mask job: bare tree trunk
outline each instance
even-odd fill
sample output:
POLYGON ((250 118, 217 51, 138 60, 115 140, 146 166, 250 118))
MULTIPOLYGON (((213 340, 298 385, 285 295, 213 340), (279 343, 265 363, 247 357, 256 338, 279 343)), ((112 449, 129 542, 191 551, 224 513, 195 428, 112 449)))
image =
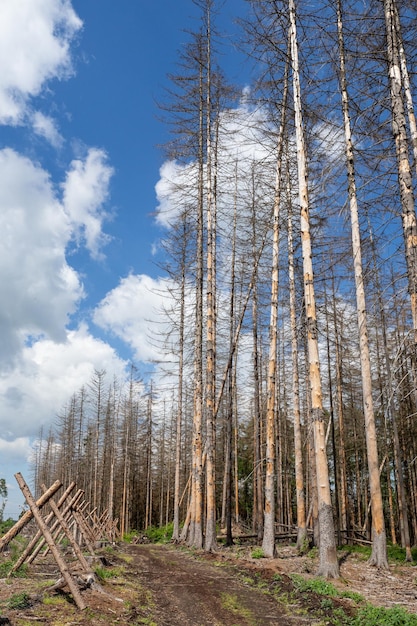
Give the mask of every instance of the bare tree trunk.
MULTIPOLYGON (((232 367, 229 369, 228 378, 228 400, 226 420, 225 439, 224 483, 225 487, 225 514, 226 536, 226 545, 230 547, 233 543, 232 528, 232 488, 233 434, 234 396, 235 396, 234 381, 234 371, 233 364, 235 359, 233 359, 232 367)), ((235 267, 236 245, 237 209, 237 194, 235 193, 231 258, 231 274, 229 314, 229 339, 230 345, 229 350, 232 350, 235 327, 235 315, 234 311, 235 305, 235 267)))
POLYGON ((340 68, 340 80, 344 125, 346 160, 352 236, 352 247, 355 278, 357 311, 359 335, 363 401, 367 455, 372 516, 372 552, 369 563, 381 568, 388 568, 386 545, 386 537, 378 458, 377 437, 372 394, 372 380, 369 350, 367 318, 364 283, 363 277, 361 244, 357 201, 353 149, 351 134, 344 48, 341 1, 338 0, 337 9, 340 68))
POLYGON ((203 496, 202 431, 203 409, 203 387, 202 346, 203 338, 202 334, 203 324, 203 184, 204 178, 203 147, 204 143, 203 138, 204 123, 203 118, 204 105, 203 82, 203 63, 201 59, 199 71, 199 87, 200 109, 199 114, 198 187, 197 225, 196 268, 196 298, 194 356, 194 402, 192 462, 191 511, 188 544, 198 549, 203 548, 203 535, 202 518, 203 496))
POLYGON ((334 280, 334 274, 332 274, 333 326, 334 328, 335 342, 336 382, 337 392, 337 403, 339 442, 338 454, 339 458, 340 486, 339 511, 339 515, 341 531, 349 532, 349 520, 347 515, 348 503, 347 478, 346 462, 345 433, 345 422, 343 396, 342 381, 342 358, 340 352, 340 343, 339 332, 337 324, 337 319, 336 298, 334 280))
MULTIPOLYGON (((288 193, 289 206, 288 211, 288 269, 290 300, 291 347, 292 349, 292 383, 293 405, 294 439, 295 473, 297 519, 297 550, 301 552, 305 551, 307 547, 307 534, 306 513, 303 462, 301 422, 298 356, 297 322, 296 317, 296 297, 294 263, 294 253, 291 193, 289 188, 288 193)), ((287 170, 287 180, 289 184, 289 173, 287 170)))
POLYGON ((293 90, 296 132, 299 196, 301 211, 301 235, 304 276, 304 292, 306 311, 307 337, 310 381, 311 389, 311 410, 314 433, 315 457, 317 474, 320 542, 319 551, 320 559, 319 574, 328 577, 339 577, 339 569, 336 548, 333 515, 325 437, 324 418, 319 360, 317 324, 312 259, 309 212, 308 181, 305 145, 302 115, 295 9, 294 0, 289 0, 291 45, 291 56, 293 76, 293 90))
MULTIPOLYGON (((401 450, 397 420, 396 409, 394 401, 393 374, 391 370, 391 364, 389 352, 387 333, 387 325, 380 281, 379 276, 379 270, 375 250, 375 243, 372 229, 369 227, 371 245, 377 296, 378 310, 381 322, 382 337, 385 363, 387 395, 386 402, 386 411, 390 418, 392 426, 394 445, 394 454, 395 472, 398 484, 397 495, 402 545, 406 551, 406 561, 411 562, 412 558, 406 492, 403 467, 403 456, 401 450)), ((392 501, 392 495, 389 463, 387 463, 387 475, 389 495, 392 501)), ((395 528, 392 533, 395 540, 395 528)))
POLYGON ((180 539, 180 524, 179 520, 180 514, 180 504, 181 458, 182 415, 183 409, 183 388, 184 366, 184 350, 185 328, 185 289, 186 237, 186 222, 184 215, 183 220, 182 255, 181 262, 180 310, 179 329, 179 352, 178 375, 178 395, 177 400, 178 404, 176 419, 175 467, 174 490, 174 508, 173 531, 172 539, 177 543, 180 539))
MULTIPOLYGON (((253 409, 254 431, 254 479, 253 502, 253 529, 257 536, 258 541, 262 541, 264 528, 263 521, 263 480, 262 478, 264 461, 262 457, 261 447, 262 433, 262 416, 260 396, 259 353, 259 338, 258 333, 259 329, 258 300, 258 292, 256 278, 255 278, 253 289, 252 306, 252 330, 253 346, 252 350, 253 368, 253 409)), ((256 210, 254 174, 252 167, 252 253, 254 264, 257 259, 256 244, 256 210)))
POLYGON ((211 136, 212 130, 211 111, 212 107, 211 94, 212 87, 211 82, 211 0, 207 0, 206 7, 207 50, 206 87, 206 151, 207 155, 206 172, 206 205, 207 227, 207 279, 206 296, 207 316, 206 329, 207 333, 206 338, 206 449, 207 453, 206 468, 206 518, 205 551, 213 551, 217 548, 216 533, 216 501, 215 478, 215 357, 216 348, 215 327, 215 263, 214 257, 216 232, 215 228, 214 201, 212 185, 212 143, 211 136))
POLYGON ((266 469, 264 493, 265 497, 264 506, 264 530, 262 548, 266 557, 274 557, 276 552, 275 539, 275 467, 276 442, 275 440, 276 402, 277 339, 278 309, 279 248, 279 237, 280 233, 279 222, 281 203, 282 161, 288 88, 288 63, 285 73, 279 132, 277 141, 276 172, 273 214, 272 271, 271 282, 271 299, 269 337, 269 349, 267 391, 266 434, 266 469))
POLYGON ((392 15, 394 22, 395 35, 397 43, 403 84, 406 101, 408 118, 413 152, 415 169, 417 170, 417 126, 410 83, 406 57, 402 39, 400 19, 396 0, 392 0, 392 15))
POLYGON ((417 226, 411 169, 409 158, 406 122, 402 92, 403 87, 397 34, 395 26, 395 0, 384 0, 384 4, 387 40, 387 49, 390 83, 393 133, 396 146, 398 173, 402 211, 402 219, 409 292, 411 300, 411 309, 413 322, 414 344, 417 344, 417 226))

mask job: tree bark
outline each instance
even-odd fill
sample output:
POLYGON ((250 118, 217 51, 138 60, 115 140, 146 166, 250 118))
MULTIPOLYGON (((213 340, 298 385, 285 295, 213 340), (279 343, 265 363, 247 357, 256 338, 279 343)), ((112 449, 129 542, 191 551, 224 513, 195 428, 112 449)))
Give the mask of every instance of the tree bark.
MULTIPOLYGON (((34 516, 32 510, 30 509, 24 513, 12 528, 3 535, 0 539, 0 553, 10 542, 31 520, 34 516)), ((41 509, 62 486, 62 481, 56 480, 51 486, 35 503, 38 509, 41 509)), ((20 481, 23 481, 23 478, 19 472, 15 477, 20 487, 20 481)))
POLYGON ((328 466, 326 447, 319 358, 316 311, 310 229, 307 166, 302 114, 295 8, 294 0, 289 0, 292 74, 296 133, 299 196, 301 215, 300 225, 303 261, 304 281, 304 292, 306 312, 306 322, 311 398, 311 412, 314 434, 315 458, 317 476, 318 498, 319 532, 320 538, 319 555, 320 559, 319 574, 328 577, 339 577, 339 567, 337 558, 328 466))
POLYGON ((340 81, 344 127, 346 160, 352 237, 352 248, 355 279, 357 314, 359 334, 361 372, 366 441, 372 516, 372 552, 369 563, 378 567, 387 569, 386 535, 380 479, 378 458, 377 437, 372 394, 372 376, 369 349, 367 315, 363 274, 362 267, 362 257, 356 187, 353 147, 350 122, 344 47, 341 0, 338 0, 337 7, 340 72, 340 81))

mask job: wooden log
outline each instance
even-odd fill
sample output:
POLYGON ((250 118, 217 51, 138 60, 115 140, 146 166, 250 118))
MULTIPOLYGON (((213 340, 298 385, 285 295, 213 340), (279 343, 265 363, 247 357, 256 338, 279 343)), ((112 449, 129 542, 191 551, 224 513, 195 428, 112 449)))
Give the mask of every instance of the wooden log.
MULTIPOLYGON (((8 543, 34 518, 31 508, 22 515, 22 516, 11 529, 0 538, 0 550, 1 552, 8 543)), ((36 507, 40 510, 62 486, 62 481, 56 480, 51 486, 35 503, 36 507)), ((15 477, 18 483, 20 479, 24 480, 22 476, 19 472, 15 477)))
POLYGON ((51 498, 50 503, 51 508, 63 530, 71 545, 73 549, 75 554, 79 561, 82 567, 86 572, 90 572, 90 568, 79 546, 75 540, 67 523, 64 517, 60 512, 58 507, 51 498))
POLYGON ((21 474, 16 474, 15 477, 35 519, 37 524, 50 548, 56 562, 69 588, 77 607, 81 610, 86 609, 86 605, 82 598, 78 587, 72 577, 66 564, 53 540, 52 536, 42 517, 28 486, 25 482, 21 474))
POLYGON ((91 555, 95 555, 94 549, 91 541, 90 540, 90 534, 88 526, 81 512, 79 511, 77 505, 73 510, 73 515, 79 529, 84 540, 91 555))
MULTIPOLYGON (((78 490, 74 496, 70 501, 65 507, 63 513, 64 515, 68 515, 69 512, 74 503, 76 503, 82 496, 84 492, 82 490, 78 490)), ((43 547, 46 543, 44 538, 42 538, 32 553, 27 559, 28 563, 32 563, 43 547)), ((50 530, 52 534, 57 528, 59 524, 57 520, 55 520, 50 530)))
MULTIPOLYGON (((36 545, 42 536, 42 534, 39 529, 22 554, 13 566, 8 575, 9 578, 13 572, 17 571, 33 551, 36 545)), ((67 488, 61 497, 58 502, 58 507, 62 507, 65 502, 67 498, 75 487, 77 483, 72 482, 67 488)), ((55 513, 50 512, 45 519, 45 523, 49 523, 52 519, 55 513)))

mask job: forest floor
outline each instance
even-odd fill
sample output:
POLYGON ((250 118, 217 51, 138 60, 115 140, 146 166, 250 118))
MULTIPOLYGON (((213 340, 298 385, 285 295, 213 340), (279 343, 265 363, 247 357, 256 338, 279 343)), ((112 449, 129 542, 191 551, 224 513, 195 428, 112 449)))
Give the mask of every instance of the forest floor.
MULTIPOLYGON (((340 551, 341 578, 328 587, 326 581, 316 578, 317 560, 316 555, 298 556, 293 546, 278 546, 278 557, 274 559, 254 558, 255 548, 240 546, 219 549, 216 553, 208 554, 166 544, 122 544, 99 551, 105 564, 96 571, 101 584, 81 592, 87 608, 80 612, 65 591, 47 589, 60 577, 54 560, 39 558, 30 566, 24 577, 0 578, 0 623, 21 626, 44 624, 51 626, 101 626, 105 624, 163 626, 266 626, 341 625, 350 624, 359 610, 368 602, 381 607, 402 607, 417 615, 417 568, 408 564, 392 564, 389 571, 380 571, 367 565, 363 555, 340 551)), ((399 624, 412 622, 386 621, 382 617, 377 624, 393 623, 399 624)))

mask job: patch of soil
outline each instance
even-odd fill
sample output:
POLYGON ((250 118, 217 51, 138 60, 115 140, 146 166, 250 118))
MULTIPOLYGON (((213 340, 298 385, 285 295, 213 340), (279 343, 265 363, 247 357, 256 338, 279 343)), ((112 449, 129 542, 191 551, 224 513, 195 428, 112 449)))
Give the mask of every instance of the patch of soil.
MULTIPOLYGON (((197 553, 170 545, 122 545, 106 552, 107 566, 102 568, 105 577, 100 583, 81 592, 88 609, 80 611, 65 590, 48 590, 60 576, 56 564, 49 558, 39 558, 30 567, 26 578, 0 579, 0 623, 22 626, 39 623, 54 626, 118 625, 181 626, 297 626, 335 623, 337 613, 354 614, 356 604, 348 598, 326 598, 321 595, 296 589, 290 574, 299 573, 305 578, 313 578, 317 569, 316 559, 306 556, 300 557, 293 547, 278 546, 278 559, 252 559, 250 548, 235 546, 229 549, 221 548, 215 554, 197 553), (13 608, 9 602, 13 600, 24 600, 17 608, 13 608)), ((385 606, 401 605, 411 612, 417 612, 417 571, 413 565, 394 566, 387 572, 370 567, 357 556, 346 553, 341 558, 341 579, 331 582, 342 592, 356 592, 374 604, 385 606)))

